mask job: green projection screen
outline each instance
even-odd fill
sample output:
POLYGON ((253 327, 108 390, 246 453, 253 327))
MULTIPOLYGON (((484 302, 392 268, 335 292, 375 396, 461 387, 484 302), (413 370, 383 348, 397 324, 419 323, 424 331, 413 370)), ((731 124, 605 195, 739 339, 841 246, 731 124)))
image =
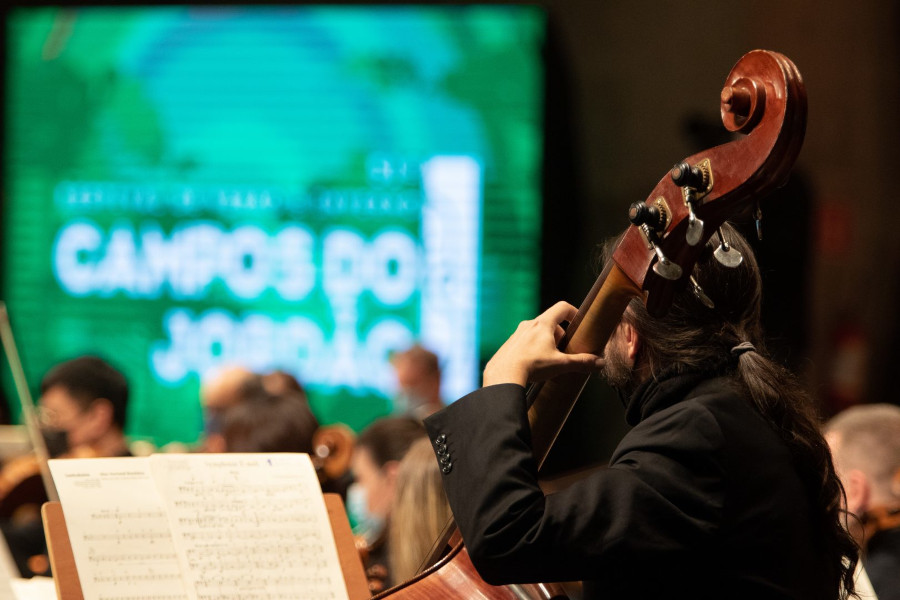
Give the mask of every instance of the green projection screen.
MULTIPOLYGON (((444 372, 443 394, 449 402, 479 385, 481 363, 522 320, 536 314, 539 282, 545 14, 534 6, 187 6, 146 7, 16 8, 6 13, 6 35, 2 287, 32 390, 52 364, 84 353, 103 355, 126 373, 133 389, 127 434, 157 443, 196 441, 200 428, 199 389, 203 376, 225 365, 242 364, 260 372, 284 368, 307 386, 314 411, 323 423, 342 421, 357 429, 390 410, 395 385, 388 354, 418 341, 438 353, 444 372)), ((7 367, 3 389, 14 398, 7 367)))

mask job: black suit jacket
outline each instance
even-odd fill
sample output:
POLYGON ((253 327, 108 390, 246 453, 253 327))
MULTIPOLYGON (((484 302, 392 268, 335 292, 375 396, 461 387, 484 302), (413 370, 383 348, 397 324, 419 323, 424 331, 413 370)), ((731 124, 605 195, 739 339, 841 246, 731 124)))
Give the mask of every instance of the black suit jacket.
POLYGON ((875 592, 880 600, 900 600, 900 527, 876 533, 869 541, 864 556, 864 565, 875 592))
POLYGON ((773 429, 726 378, 706 379, 698 375, 682 375, 647 383, 631 398, 626 417, 634 427, 621 441, 607 468, 547 497, 539 490, 522 387, 510 384, 487 387, 470 394, 424 421, 444 468, 444 485, 457 523, 476 568, 489 584, 585 580, 585 598, 835 598, 838 592, 821 590, 820 562, 807 499, 788 450, 773 429))

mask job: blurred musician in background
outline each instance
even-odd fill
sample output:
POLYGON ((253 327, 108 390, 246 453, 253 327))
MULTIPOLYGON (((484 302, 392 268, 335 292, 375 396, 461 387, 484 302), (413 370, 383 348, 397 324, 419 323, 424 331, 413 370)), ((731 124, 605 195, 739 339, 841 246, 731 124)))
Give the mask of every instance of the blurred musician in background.
POLYGON ((41 383, 41 393, 39 401, 39 416, 51 456, 75 451, 92 456, 110 457, 131 455, 124 432, 129 394, 128 383, 124 375, 105 360, 94 356, 84 356, 57 365, 46 374, 41 383))
POLYGON ((825 425, 825 436, 831 448, 837 472, 845 489, 847 510, 854 516, 848 520, 849 529, 862 548, 863 564, 879 600, 900 600, 900 406, 888 404, 869 404, 851 407, 831 418, 825 425))
POLYGON ((336 493, 346 500, 346 491, 352 480, 349 465, 354 439, 353 431, 344 424, 336 423, 321 427, 310 405, 306 390, 297 378, 285 371, 277 370, 259 374, 241 366, 228 366, 207 378, 201 390, 201 400, 204 417, 204 430, 198 452, 298 452, 310 454, 324 493, 336 493))
POLYGON ((281 370, 274 370, 261 375, 261 382, 264 389, 272 394, 294 393, 298 395, 308 402, 308 396, 303 386, 297 378, 288 372, 281 370))
POLYGON ((438 356, 434 353, 420 345, 414 345, 406 350, 392 355, 391 362, 396 376, 398 388, 393 413, 407 415, 421 420, 443 408, 440 392, 441 386, 441 372, 438 356))
POLYGON ((261 385, 258 389, 250 390, 242 400, 222 412, 221 433, 225 452, 296 452, 312 454, 313 450, 313 437, 318 427, 318 422, 309 407, 304 396, 296 392, 289 392, 274 394, 266 390, 261 385))
POLYGON ((362 431, 356 441, 351 461, 351 469, 355 480, 348 493, 348 510, 357 527, 353 530, 358 536, 358 543, 366 570, 370 588, 375 594, 395 583, 390 570, 389 555, 388 525, 395 496, 400 462, 414 442, 425 437, 425 430, 420 421, 411 417, 385 417, 375 421, 362 431))
POLYGON ((262 387, 258 375, 245 367, 236 365, 230 365, 215 371, 206 376, 201 387, 200 397, 203 416, 203 430, 200 451, 218 453, 226 451, 221 429, 223 416, 225 412, 262 387))
MULTIPOLYGON (((129 398, 129 387, 126 377, 108 362, 96 356, 83 356, 58 364, 46 373, 41 383, 38 415, 51 458, 131 456, 124 432, 129 398)), ((40 481, 40 466, 33 454, 8 461, 0 472, 0 525, 14 559, 23 577, 49 574, 49 566, 42 522, 38 510, 48 497, 40 481)))
POLYGON ((440 536, 450 519, 451 511, 443 489, 439 463, 434 458, 430 440, 424 437, 413 443, 399 464, 394 499, 391 507, 388 534, 389 561, 393 583, 398 584, 408 580, 417 574, 435 542, 440 536))

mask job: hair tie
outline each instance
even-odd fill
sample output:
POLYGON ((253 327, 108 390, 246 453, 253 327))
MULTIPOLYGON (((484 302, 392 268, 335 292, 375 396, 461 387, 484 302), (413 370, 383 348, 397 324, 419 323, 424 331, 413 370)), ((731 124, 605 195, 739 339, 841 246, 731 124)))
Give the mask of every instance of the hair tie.
POLYGON ((743 354, 750 351, 756 351, 755 347, 752 343, 748 341, 744 341, 733 347, 732 347, 730 351, 733 356, 739 357, 743 354))

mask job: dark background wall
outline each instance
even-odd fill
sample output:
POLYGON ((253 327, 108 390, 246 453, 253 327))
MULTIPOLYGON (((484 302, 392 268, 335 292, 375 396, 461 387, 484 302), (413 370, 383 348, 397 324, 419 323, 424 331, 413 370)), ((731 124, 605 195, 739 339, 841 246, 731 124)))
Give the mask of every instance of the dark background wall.
MULTIPOLYGON (((587 0, 562 0, 544 3, 550 13, 549 83, 563 88, 550 91, 550 150, 573 162, 568 166, 550 156, 551 168, 570 168, 575 184, 555 187, 553 170, 548 181, 547 253, 559 261, 545 273, 545 303, 560 296, 577 304, 591 285, 596 244, 625 227, 625 207, 645 198, 673 163, 703 148, 703 140, 723 131, 718 116, 719 91, 730 68, 745 52, 758 48, 781 51, 797 64, 807 87, 809 110, 806 140, 790 184, 764 205, 766 238, 760 248, 767 288, 765 319, 777 355, 804 376, 826 416, 852 402, 897 401, 892 373, 900 351, 897 316, 900 246, 892 181, 898 171, 898 124, 900 5, 889 0, 873 0, 862 3, 796 1, 724 2, 610 2, 587 0), (561 216, 575 216, 571 235, 565 234, 561 216), (569 147, 556 147, 557 138, 567 138, 569 147), (711 130, 698 129, 697 123, 713 124, 711 130), (569 127, 564 135, 552 127, 569 127)), ((592 426, 575 437, 602 439, 608 448, 622 431, 615 408, 604 401, 580 410, 593 412, 592 426)))

